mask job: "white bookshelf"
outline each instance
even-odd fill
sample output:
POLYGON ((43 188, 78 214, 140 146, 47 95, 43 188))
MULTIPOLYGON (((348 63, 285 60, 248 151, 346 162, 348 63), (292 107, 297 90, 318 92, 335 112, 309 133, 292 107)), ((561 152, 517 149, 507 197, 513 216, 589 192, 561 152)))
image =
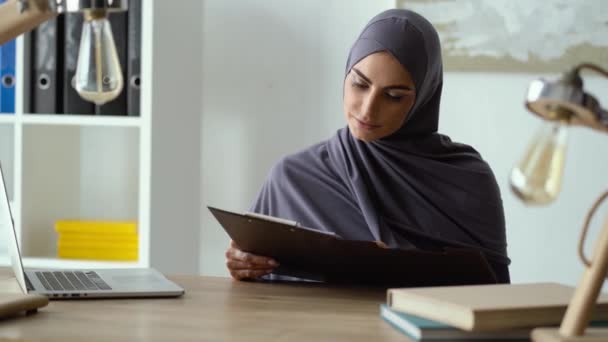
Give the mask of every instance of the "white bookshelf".
MULTIPOLYGON (((141 113, 139 117, 33 114, 24 111, 27 98, 24 62, 26 51, 23 35, 17 39, 17 63, 16 114, 10 115, 0 114, 0 158, 6 178, 18 238, 26 267, 88 268, 109 267, 155 267, 166 273, 198 273, 200 216, 200 78, 201 54, 191 48, 191 44, 201 44, 202 26, 200 22, 178 23, 183 11, 203 13, 199 1, 185 1, 178 7, 167 1, 144 0, 142 10, 141 113), (135 262, 102 262, 56 258, 56 235, 53 222, 60 219, 135 220, 139 225, 139 260, 135 262), (169 69, 180 81, 167 84, 158 71, 169 69), (174 39, 181 27, 189 39, 174 39), (199 93, 193 97, 193 89, 199 93)), ((4 238, 0 238, 1 261, 7 262, 4 238)))
POLYGON ((10 125, 14 124, 15 120, 15 118, 11 115, 0 114, 0 125, 10 125))
POLYGON ((41 114, 22 116, 15 121, 28 125, 72 125, 84 127, 86 126, 101 127, 140 127, 142 124, 142 119, 139 117, 127 117, 105 116, 64 115, 41 114))

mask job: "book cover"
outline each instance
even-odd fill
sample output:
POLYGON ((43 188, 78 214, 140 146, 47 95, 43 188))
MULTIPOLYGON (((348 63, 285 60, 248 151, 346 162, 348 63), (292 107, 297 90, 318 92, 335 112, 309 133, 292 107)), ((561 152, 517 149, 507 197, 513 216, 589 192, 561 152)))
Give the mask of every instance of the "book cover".
POLYGON ((73 233, 59 233, 59 241, 63 241, 67 243, 87 243, 92 242, 114 244, 112 243, 125 244, 138 244, 139 237, 136 235, 130 234, 132 235, 122 234, 118 235, 106 234, 97 234, 77 233, 73 233))
MULTIPOLYGON (((414 315, 439 322, 469 331, 486 331, 550 325, 559 325, 574 291, 573 287, 555 283, 532 283, 528 284, 500 284, 482 285, 444 286, 420 288, 392 288, 387 291, 387 305, 394 310, 414 315)), ((601 294, 591 319, 598 321, 608 321, 608 296, 601 294)))
POLYGON ((524 328, 512 330, 503 330, 491 332, 472 332, 459 329, 446 324, 427 319, 413 315, 400 312, 391 309, 385 304, 381 304, 380 309, 380 314, 382 318, 392 326, 412 339, 419 341, 432 341, 436 340, 440 341, 469 340, 481 340, 485 341, 494 339, 505 340, 528 341, 531 328, 524 328))
POLYGON ((59 249, 66 248, 92 249, 123 250, 130 250, 137 251, 138 246, 138 242, 126 242, 114 241, 110 242, 106 241, 88 240, 73 240, 67 239, 60 237, 58 241, 57 245, 59 249))
POLYGON ((58 257, 62 258, 71 259, 84 259, 93 260, 116 261, 138 261, 138 251, 127 251, 105 250, 83 249, 69 249, 65 248, 58 250, 58 257))

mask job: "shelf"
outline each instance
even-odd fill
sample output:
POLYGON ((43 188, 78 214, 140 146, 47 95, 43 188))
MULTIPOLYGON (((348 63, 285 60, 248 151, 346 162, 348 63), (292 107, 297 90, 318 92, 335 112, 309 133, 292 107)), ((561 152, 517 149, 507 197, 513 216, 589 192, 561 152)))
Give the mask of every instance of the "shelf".
MULTIPOLYGON (((14 193, 15 175, 13 167, 14 163, 15 149, 15 141, 14 137, 15 133, 15 123, 3 124, 4 121, 0 121, 0 164, 2 168, 5 180, 6 189, 8 194, 9 200, 14 200, 14 193)), ((4 118, 0 114, 0 119, 4 118)))
MULTIPOLYGON (((13 211, 17 236, 26 265, 33 267, 113 267, 154 267, 162 272, 197 274, 199 258, 201 183, 200 175, 201 161, 200 139, 201 123, 201 68, 202 50, 198 48, 181 57, 179 65, 175 64, 175 52, 190 49, 192 41, 200 41, 203 29, 195 21, 202 11, 201 1, 196 1, 177 7, 168 1, 141 1, 141 63, 140 116, 122 116, 39 113, 28 112, 32 100, 28 82, 18 82, 15 91, 15 114, 0 114, 0 156, 10 200, 14 201, 13 211), (139 236, 139 262, 108 262, 62 259, 56 257, 57 235, 53 228, 57 219, 74 219, 137 220, 139 236), (192 39, 173 39, 175 30, 189 32, 192 39), (176 17, 188 12, 193 20, 175 21, 176 17)), ((29 58, 31 47, 26 35, 16 38, 16 79, 26 80, 31 76, 29 58)), ((0 264, 3 255, 0 247, 0 264)))
MULTIPOLYGON (((32 268, 39 269, 90 269, 113 268, 124 268, 145 267, 138 262, 116 262, 106 261, 84 260, 59 259, 57 258, 42 258, 26 257, 22 259, 24 267, 32 269, 32 268)), ((0 257, 0 266, 11 266, 7 255, 0 256, 0 257)))
POLYGON ((23 124, 34 125, 66 125, 89 126, 103 126, 126 127, 139 127, 141 124, 141 117, 113 116, 78 115, 51 114, 25 114, 19 117, 23 124))
POLYGON ((0 124, 13 124, 15 121, 15 115, 13 114, 0 114, 0 124))
POLYGON ((140 130, 133 127, 91 127, 73 126, 25 125, 21 136, 22 142, 21 204, 20 209, 21 226, 26 228, 26 233, 21 236, 22 249, 24 257, 47 257, 56 255, 56 234, 53 228, 57 220, 66 219, 121 221, 137 221, 140 229, 139 201, 140 179, 140 130))

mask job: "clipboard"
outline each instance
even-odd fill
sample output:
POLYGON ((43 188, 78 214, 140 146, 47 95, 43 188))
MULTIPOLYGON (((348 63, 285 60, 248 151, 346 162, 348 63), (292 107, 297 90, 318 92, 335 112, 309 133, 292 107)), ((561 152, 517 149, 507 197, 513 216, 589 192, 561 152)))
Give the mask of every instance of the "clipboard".
POLYGON ((241 214, 208 206, 208 208, 230 237, 242 250, 255 254, 274 258, 281 265, 272 273, 334 283, 342 283, 394 287, 440 286, 452 285, 497 284, 497 279, 489 263, 481 251, 469 248, 456 248, 446 247, 439 251, 427 251, 415 249, 382 248, 372 241, 348 240, 334 234, 299 226, 296 222, 255 214, 241 214))

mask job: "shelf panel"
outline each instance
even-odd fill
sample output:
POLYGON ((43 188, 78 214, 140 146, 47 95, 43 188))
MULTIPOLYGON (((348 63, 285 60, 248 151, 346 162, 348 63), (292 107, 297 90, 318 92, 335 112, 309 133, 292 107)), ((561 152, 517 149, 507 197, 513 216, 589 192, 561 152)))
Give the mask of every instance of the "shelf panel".
POLYGON ((65 125, 88 126, 102 126, 125 127, 139 127, 142 121, 140 117, 116 116, 75 115, 52 114, 25 114, 21 116, 21 121, 23 124, 34 125, 65 125))
POLYGON ((15 123, 15 115, 13 114, 0 114, 0 124, 11 124, 15 123))
POLYGON ((22 163, 20 209, 21 245, 24 257, 55 257, 57 236, 54 228, 56 220, 69 219, 117 221, 139 221, 139 139, 140 129, 133 127, 97 127, 42 125, 25 125, 22 134, 22 163))

